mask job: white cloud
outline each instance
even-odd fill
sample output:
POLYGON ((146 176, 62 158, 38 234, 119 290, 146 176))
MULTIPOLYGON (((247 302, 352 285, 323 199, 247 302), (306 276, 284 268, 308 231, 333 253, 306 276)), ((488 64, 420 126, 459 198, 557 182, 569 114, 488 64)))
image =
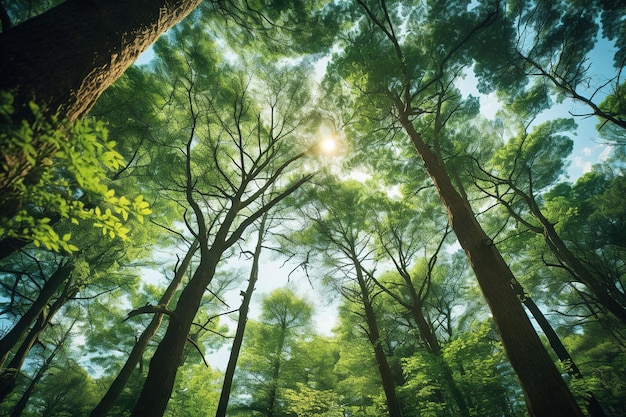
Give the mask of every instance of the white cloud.
POLYGON ((589 161, 584 160, 582 157, 577 156, 573 158, 573 163, 574 167, 580 168, 582 171, 582 173, 586 173, 591 171, 592 165, 593 164, 589 161))
POLYGON ((502 109, 502 103, 499 102, 496 94, 493 92, 487 95, 480 95, 480 111, 482 116, 490 120, 496 119, 494 118, 498 110, 502 109))
POLYGON ((582 151, 582 154, 586 156, 591 156, 592 152, 592 149, 588 147, 584 147, 582 151))
POLYGON ((605 161, 610 157, 610 153, 611 155, 613 149, 612 146, 608 145, 607 144, 599 155, 598 158, 600 161, 605 161))

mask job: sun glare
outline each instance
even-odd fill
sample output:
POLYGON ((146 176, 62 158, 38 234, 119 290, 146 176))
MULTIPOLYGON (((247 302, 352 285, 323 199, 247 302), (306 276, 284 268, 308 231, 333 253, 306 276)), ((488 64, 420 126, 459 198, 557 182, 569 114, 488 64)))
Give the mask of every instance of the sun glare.
POLYGON ((331 154, 335 151, 337 147, 337 143, 336 139, 331 136, 328 136, 323 139, 320 144, 320 147, 323 153, 327 154, 331 154))

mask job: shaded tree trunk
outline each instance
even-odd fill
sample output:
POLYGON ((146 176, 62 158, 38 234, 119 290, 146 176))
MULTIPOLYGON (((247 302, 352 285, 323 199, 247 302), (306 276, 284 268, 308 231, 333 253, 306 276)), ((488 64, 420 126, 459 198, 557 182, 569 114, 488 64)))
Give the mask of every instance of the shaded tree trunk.
POLYGON ((387 402, 387 405, 390 417, 402 417, 399 403, 395 391, 395 386, 392 372, 382 345, 382 340, 379 331, 374 309, 371 303, 371 295, 364 277, 362 268, 355 254, 352 254, 352 260, 355 266, 356 274, 358 283, 361 293, 361 299, 365 314, 369 340, 374 349, 374 352, 387 402))
POLYGON ((0 368, 6 361, 10 351, 38 317, 40 317, 44 309, 57 291, 69 277, 74 268, 73 263, 67 263, 59 266, 46 282, 39 293, 37 298, 27 311, 19 320, 16 324, 0 341, 0 368))
MULTIPOLYGON (((34 101, 49 115, 58 115, 60 120, 72 121, 88 112, 102 92, 111 84, 163 33, 191 12, 202 0, 138 0, 130 2, 122 0, 67 0, 58 6, 25 22, 0 33, 0 91, 10 91, 14 96, 15 112, 12 117, 12 124, 19 126, 21 122, 33 118, 27 103, 34 101)), ((2 146, 0 170, 0 189, 7 197, 1 208, 4 215, 8 217, 14 215, 19 204, 16 200, 22 191, 15 184, 18 179, 29 180, 30 175, 36 175, 35 165, 40 162, 31 163, 19 150, 8 153, 2 146)), ((42 161, 56 152, 35 137, 31 143, 37 152, 37 161, 42 161)))
MULTIPOLYGON (((504 204, 511 216, 515 218, 527 227, 530 231, 542 235, 549 249, 560 262, 567 266, 566 270, 575 280, 584 284, 603 307, 611 313, 626 326, 626 296, 610 278, 592 272, 568 247, 550 221, 546 218, 532 193, 527 193, 520 189, 511 182, 507 182, 516 195, 521 198, 528 207, 533 217, 538 221, 540 225, 534 225, 523 219, 519 213, 512 209, 509 204, 504 204)), ((496 196, 500 202, 504 203, 502 198, 496 196)))
POLYGON ((47 357, 42 365, 39 369, 18 401, 15 405, 11 413, 10 417, 19 417, 25 408, 37 384, 41 379, 50 367, 55 357, 63 347, 65 342, 71 333, 72 325, 63 335, 60 341, 55 346, 51 354, 47 357))
POLYGON ((131 416, 136 417, 150 416, 155 417, 163 415, 172 392, 178 367, 181 361, 189 332, 194 318, 199 308, 205 291, 214 276, 216 268, 222 253, 226 249, 223 244, 216 244, 208 251, 201 249, 201 260, 192 278, 182 291, 176 307, 169 316, 169 322, 166 333, 156 350, 151 360, 147 377, 131 416))
POLYGON ((238 359, 243 342, 248 315, 250 302, 258 279, 259 265, 259 259, 261 253, 267 215, 263 215, 258 232, 258 238, 253 257, 253 261, 247 287, 243 295, 242 303, 239 309, 239 314, 235 337, 234 338, 228 362, 224 377, 224 380, 216 413, 216 417, 225 417, 227 409, 235 371, 238 359))
POLYGON ((68 281, 63 291, 50 307, 48 312, 42 311, 37 319, 6 368, 0 375, 0 403, 13 391, 19 373, 32 347, 37 341, 42 332, 49 326, 52 319, 69 298, 73 297, 76 293, 75 289, 71 294, 71 285, 68 281))
MULTIPOLYGON (((88 416, 93 417, 103 417, 107 415, 124 388, 143 354, 149 342, 154 336, 161 325, 164 314, 157 312, 142 334, 135 344, 128 358, 120 371, 101 400, 88 416)), ((199 246, 197 239, 191 246, 169 285, 159 301, 159 305, 167 307, 171 301, 176 291, 179 287, 185 275, 191 261, 199 246)))
POLYGON ((511 283, 515 278, 499 252, 477 221, 469 204, 455 189, 445 168, 441 162, 415 129, 403 105, 398 105, 399 120, 419 154, 429 175, 432 179, 440 197, 448 213, 450 224, 467 256, 492 314, 507 356, 520 381, 530 413, 534 417, 583 416, 574 398, 541 342, 512 287, 511 283))

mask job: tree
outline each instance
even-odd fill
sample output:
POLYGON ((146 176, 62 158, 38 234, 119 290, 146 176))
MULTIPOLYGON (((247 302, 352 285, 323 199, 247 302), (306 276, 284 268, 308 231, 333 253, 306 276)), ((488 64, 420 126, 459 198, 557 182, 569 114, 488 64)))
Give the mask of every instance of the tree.
POLYGON ((400 404, 395 393, 395 382, 383 344, 383 337, 380 332, 374 306, 374 299, 378 293, 374 280, 375 262, 373 258, 373 237, 369 235, 367 218, 371 210, 376 207, 372 197, 363 193, 358 183, 352 182, 342 183, 330 177, 320 190, 311 190, 309 206, 303 206, 303 213, 311 223, 301 242, 310 245, 310 251, 319 252, 335 271, 337 282, 331 284, 341 295, 359 306, 359 311, 353 312, 364 320, 363 329, 373 349, 386 399, 387 408, 390 416, 395 417, 401 416, 400 404))
POLYGON ((487 30, 501 11, 496 7, 479 7, 469 10, 464 2, 431 3, 425 12, 414 6, 400 7, 394 2, 373 3, 358 0, 355 12, 363 16, 347 41, 343 53, 337 56, 337 69, 343 77, 352 81, 371 103, 379 107, 374 111, 380 114, 380 106, 385 109, 383 119, 391 125, 401 127, 421 158, 424 168, 431 178, 448 213, 449 222, 467 256, 491 311, 507 355, 520 380, 532 415, 582 415, 580 409, 533 328, 510 284, 515 278, 499 252, 476 219, 462 189, 457 188, 447 167, 442 149, 450 152, 454 147, 444 141, 454 135, 450 129, 457 112, 463 110, 463 104, 453 86, 456 78, 470 62, 470 41, 486 41, 491 34, 487 30), (400 30, 407 16, 411 16, 410 27, 400 30), (456 28, 469 28, 457 32, 456 28))
POLYGON ((378 285, 392 300, 400 305, 411 315, 412 321, 410 325, 418 334, 427 352, 433 354, 432 362, 441 362, 441 369, 443 377, 461 415, 469 416, 465 400, 452 377, 452 373, 448 366, 441 361, 441 345, 435 332, 435 324, 429 320, 426 301, 430 294, 437 258, 449 233, 447 225, 444 230, 432 232, 425 227, 425 218, 437 225, 442 223, 435 220, 443 215, 434 210, 422 209, 425 215, 423 219, 417 217, 416 206, 412 206, 409 195, 400 202, 391 201, 381 204, 384 208, 382 221, 377 223, 376 228, 381 252, 392 261, 401 280, 375 280, 378 285), (417 272, 418 264, 410 268, 420 250, 427 252, 432 249, 432 255, 423 262, 427 265, 417 272), (429 240, 438 240, 434 245, 429 240), (438 239, 435 233, 443 236, 438 239))
POLYGON ((248 315, 253 293, 258 280, 260 257, 263 246, 263 242, 266 231, 267 213, 262 216, 258 230, 257 242, 252 256, 253 258, 247 285, 246 290, 241 292, 242 298, 241 306, 239 307, 236 331, 233 341, 227 366, 224 376, 223 384, 216 413, 216 417, 225 417, 238 359, 243 343, 246 325, 248 319, 248 315))
POLYGON ((295 381, 290 378, 290 374, 287 368, 293 349, 298 341, 306 335, 311 325, 312 306, 288 289, 276 289, 262 299, 260 322, 250 322, 249 329, 249 336, 245 339, 240 364, 239 383, 251 397, 248 404, 241 404, 241 400, 233 407, 233 411, 242 410, 269 417, 285 416, 284 392, 285 388, 295 386, 295 381))
MULTIPOLYGON (((135 343, 126 361, 104 396, 91 412, 89 417, 104 416, 109 412, 128 381, 134 369, 140 360, 148 344, 154 336, 161 325, 164 316, 164 312, 157 312, 135 343)), ((181 285, 184 277, 186 276, 188 268, 192 258, 200 246, 195 240, 183 260, 175 270, 174 277, 159 300, 158 305, 168 308, 173 298, 175 293, 181 285)), ((133 310, 128 317, 139 313, 137 310, 133 310)))
MULTIPOLYGON (((626 295, 620 288, 619 280, 608 276, 602 271, 606 268, 589 268, 590 263, 576 256, 558 232, 556 227, 559 217, 555 216, 549 219, 539 200, 540 193, 557 180, 564 171, 563 157, 571 151, 572 141, 560 132, 573 128, 571 120, 562 119, 544 123, 534 128, 531 132, 523 131, 515 138, 511 139, 496 152, 487 166, 475 159, 480 171, 477 181, 477 187, 504 206, 508 214, 528 230, 544 237, 545 243, 559 263, 563 265, 575 281, 583 283, 598 302, 622 322, 626 324, 626 295)), ((581 233, 579 240, 574 237, 571 247, 581 247, 578 241, 583 237, 581 233)), ((589 253, 596 252, 599 246, 589 247, 589 253)))
POLYGON ((199 240, 200 261, 192 277, 183 289, 174 310, 153 306, 153 312, 164 312, 170 319, 166 332, 152 359, 146 382, 132 415, 162 415, 173 386, 178 365, 193 321, 204 293, 214 277, 216 268, 225 252, 240 240, 246 229, 311 178, 310 174, 297 175, 294 170, 301 166, 301 159, 310 154, 310 149, 298 152, 286 141, 301 140, 298 130, 306 128, 306 106, 309 99, 303 85, 304 77, 297 79, 287 74, 302 75, 302 69, 290 68, 280 72, 275 68, 273 80, 249 80, 241 73, 225 70, 219 84, 215 84, 216 69, 211 50, 202 27, 184 26, 172 35, 184 40, 183 47, 163 41, 161 46, 169 58, 162 64, 163 76, 172 80, 171 116, 176 115, 176 121, 164 135, 171 135, 163 145, 169 149, 160 155, 169 167, 169 190, 186 209, 184 220, 190 234, 199 240), (252 89, 256 82, 266 84, 263 94, 252 89), (263 109, 255 97, 264 97, 268 106, 263 109), (194 60, 205 65, 190 66, 194 60))

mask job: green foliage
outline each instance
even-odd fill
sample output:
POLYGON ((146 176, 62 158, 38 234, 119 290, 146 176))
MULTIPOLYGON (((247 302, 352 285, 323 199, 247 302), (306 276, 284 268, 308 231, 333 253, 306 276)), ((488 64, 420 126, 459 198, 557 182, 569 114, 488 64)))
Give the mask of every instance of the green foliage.
POLYGON ((419 410, 419 415, 426 417, 436 417, 445 415, 445 404, 442 399, 444 387, 440 384, 443 382, 442 368, 442 364, 431 355, 425 354, 417 351, 414 355, 403 360, 403 368, 407 382, 399 388, 399 394, 404 402, 404 407, 408 410, 419 410))
POLYGON ((165 416, 172 417, 184 416, 189 417, 202 417, 214 414, 219 400, 220 377, 220 373, 207 367, 202 363, 197 363, 192 365, 186 364, 177 375, 176 385, 166 411, 165 416))
POLYGON ((341 400, 336 392, 332 390, 314 390, 302 383, 298 383, 296 389, 287 389, 285 392, 285 398, 288 404, 288 411, 300 417, 344 417, 344 413, 340 404, 341 400))
POLYGON ((474 324, 466 331, 460 334, 443 349, 443 358, 451 367, 454 371, 454 376, 466 398, 468 402, 468 406, 474 416, 489 416, 506 415, 513 409, 522 414, 524 407, 520 392, 515 392, 516 381, 511 368, 506 359, 502 346, 497 339, 490 320, 474 324))
POLYGON ((115 142, 108 140, 107 131, 102 123, 86 118, 73 123, 61 123, 53 117, 47 119, 35 104, 30 104, 33 119, 30 123, 24 120, 18 125, 13 124, 10 117, 13 112, 12 97, 4 92, 0 96, 0 142, 7 157, 2 163, 3 176, 1 184, 3 191, 0 204, 3 210, 0 216, 0 235, 29 241, 53 251, 75 252, 79 249, 71 240, 71 232, 60 236, 52 225, 59 219, 66 219, 75 224, 85 221, 100 229, 103 235, 112 238, 128 239, 129 228, 124 225, 131 214, 141 222, 144 216, 151 213, 147 202, 139 195, 132 201, 124 196, 116 197, 115 190, 106 185, 106 173, 121 168, 124 159, 115 149, 115 142))
POLYGON ((79 364, 69 358, 66 364, 59 364, 50 370, 37 387, 37 395, 33 399, 31 407, 34 412, 26 415, 38 416, 81 417, 86 416, 96 403, 97 396, 93 379, 79 364))

